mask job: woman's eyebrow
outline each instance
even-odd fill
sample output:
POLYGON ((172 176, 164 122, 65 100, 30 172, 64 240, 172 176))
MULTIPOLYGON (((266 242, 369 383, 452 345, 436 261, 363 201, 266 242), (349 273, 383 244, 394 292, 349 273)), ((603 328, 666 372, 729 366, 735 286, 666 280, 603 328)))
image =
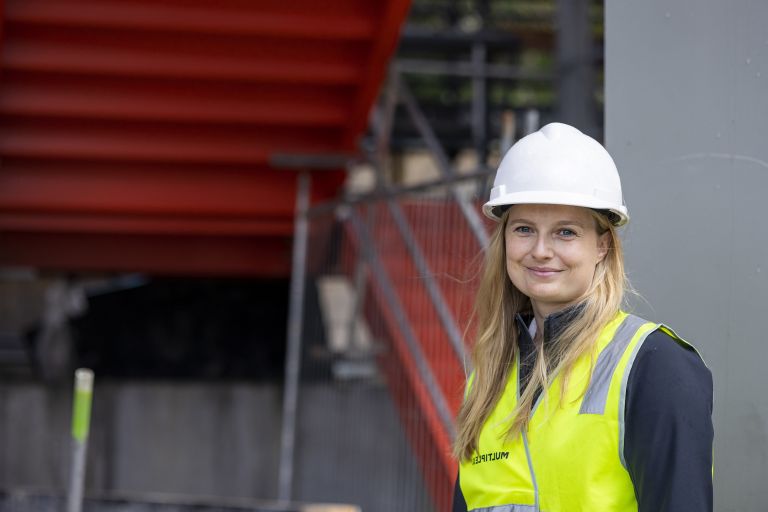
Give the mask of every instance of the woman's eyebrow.
MULTIPOLYGON (((567 225, 573 225, 578 226, 583 228, 585 226, 582 222, 575 220, 560 220, 555 223, 556 226, 567 225)), ((521 223, 528 224, 537 224, 530 220, 523 218, 516 219, 508 219, 507 224, 521 223)))
POLYGON ((508 219, 507 223, 509 224, 514 223, 519 223, 534 224, 534 222, 527 219, 521 218, 517 218, 519 219, 508 219))
POLYGON ((583 228, 584 224, 579 221, 575 220, 561 220, 556 223, 556 225, 575 225, 583 228))

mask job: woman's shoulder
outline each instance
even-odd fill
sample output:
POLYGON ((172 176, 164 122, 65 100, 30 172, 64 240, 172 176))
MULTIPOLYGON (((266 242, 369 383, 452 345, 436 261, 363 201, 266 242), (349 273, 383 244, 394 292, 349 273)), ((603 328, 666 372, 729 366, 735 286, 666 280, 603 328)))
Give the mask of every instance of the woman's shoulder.
POLYGON ((688 400, 693 396, 712 396, 712 375, 699 353, 693 346, 680 338, 667 328, 659 328, 649 334, 638 351, 629 376, 628 391, 630 395, 642 388, 642 396, 651 396, 658 400, 660 396, 671 403, 688 400))
POLYGON ((706 369, 706 365, 701 355, 694 345, 682 338, 666 325, 660 324, 660 327, 649 333, 638 351, 637 359, 659 360, 660 363, 666 363, 670 365, 687 364, 693 365, 697 367, 701 366, 706 369))
MULTIPOLYGON (((638 350, 635 365, 642 361, 649 360, 652 365, 659 364, 674 367, 678 365, 686 364, 707 369, 706 365, 700 353, 693 344, 683 338, 665 324, 658 324, 657 328, 653 330, 646 336, 638 350)), ((651 323, 655 323, 630 313, 629 317, 633 317, 636 325, 651 323)))

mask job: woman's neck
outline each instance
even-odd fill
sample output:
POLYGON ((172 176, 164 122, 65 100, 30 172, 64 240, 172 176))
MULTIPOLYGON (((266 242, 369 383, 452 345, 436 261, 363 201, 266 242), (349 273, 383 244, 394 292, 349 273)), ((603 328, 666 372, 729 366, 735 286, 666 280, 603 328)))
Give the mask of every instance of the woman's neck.
POLYGON ((559 313, 567 310, 579 304, 583 299, 580 300, 565 304, 547 305, 536 304, 532 302, 531 304, 536 324, 536 332, 534 338, 535 343, 543 342, 545 330, 545 324, 548 318, 559 313))

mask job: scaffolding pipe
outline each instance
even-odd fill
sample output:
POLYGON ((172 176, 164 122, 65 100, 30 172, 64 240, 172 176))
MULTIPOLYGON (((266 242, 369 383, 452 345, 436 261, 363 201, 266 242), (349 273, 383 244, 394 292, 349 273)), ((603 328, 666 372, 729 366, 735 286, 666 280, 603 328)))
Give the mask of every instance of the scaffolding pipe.
POLYGON ((482 169, 465 174, 456 175, 449 177, 443 177, 414 185, 402 186, 391 185, 360 194, 350 194, 343 197, 314 204, 308 211, 308 217, 318 217, 353 205, 400 197, 415 193, 425 192, 437 187, 453 185, 474 180, 486 180, 495 174, 495 169, 482 169))
POLYGON ((308 171, 302 171, 298 175, 293 246, 292 267, 290 290, 289 316, 287 330, 287 341, 281 439, 281 451, 278 484, 278 500, 287 504, 291 499, 293 478, 296 419, 297 414, 301 345, 306 259, 308 236, 308 212, 311 179, 308 171))
MULTIPOLYGON (((441 174, 447 178, 456 174, 447 156, 434 131, 418 105, 413 95, 405 83, 398 78, 399 89, 400 95, 417 129, 427 145, 436 161, 441 174)), ((459 207, 480 247, 484 250, 487 248, 489 240, 485 225, 476 210, 457 188, 451 186, 450 191, 459 207)))
POLYGON ((465 367, 467 373, 471 372, 470 361, 467 359, 462 336, 456 324, 455 320, 439 286, 435 280, 432 271, 406 218, 400 206, 394 200, 389 200, 387 203, 396 227, 422 279, 430 300, 447 335, 456 355, 465 367))
POLYGON ((455 439, 455 428, 452 414, 424 354, 386 269, 380 260, 375 250, 376 244, 368 229, 355 213, 353 209, 349 209, 348 213, 350 222, 372 270, 371 274, 377 283, 390 310, 394 315, 399 329, 413 358, 422 380, 439 417, 446 431, 451 439, 455 439))

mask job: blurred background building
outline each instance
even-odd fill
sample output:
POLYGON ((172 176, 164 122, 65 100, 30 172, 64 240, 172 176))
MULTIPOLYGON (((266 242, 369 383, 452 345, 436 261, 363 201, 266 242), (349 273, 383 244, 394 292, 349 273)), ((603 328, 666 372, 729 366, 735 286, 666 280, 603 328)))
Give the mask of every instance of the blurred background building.
POLYGON ((667 322, 702 349, 716 379, 716 510, 762 510, 768 466, 768 402, 763 393, 764 338, 757 319, 767 303, 768 232, 759 224, 768 167, 764 138, 768 108, 763 85, 768 42, 761 24, 768 12, 761 2, 740 0, 727 9, 712 0, 608 5, 592 0, 389 0, 272 1, 8 0, 3 5, 0 47, 0 510, 38 510, 42 499, 64 493, 68 474, 72 370, 86 365, 97 374, 85 490, 104 511, 122 502, 162 502, 178 511, 191 504, 258 510, 295 510, 307 503, 348 503, 369 511, 447 510, 457 469, 448 452, 471 344, 470 308, 488 225, 478 212, 500 156, 515 140, 553 120, 568 122, 607 144, 620 169, 633 221, 627 231, 630 278, 647 301, 634 307, 648 318, 667 322))

